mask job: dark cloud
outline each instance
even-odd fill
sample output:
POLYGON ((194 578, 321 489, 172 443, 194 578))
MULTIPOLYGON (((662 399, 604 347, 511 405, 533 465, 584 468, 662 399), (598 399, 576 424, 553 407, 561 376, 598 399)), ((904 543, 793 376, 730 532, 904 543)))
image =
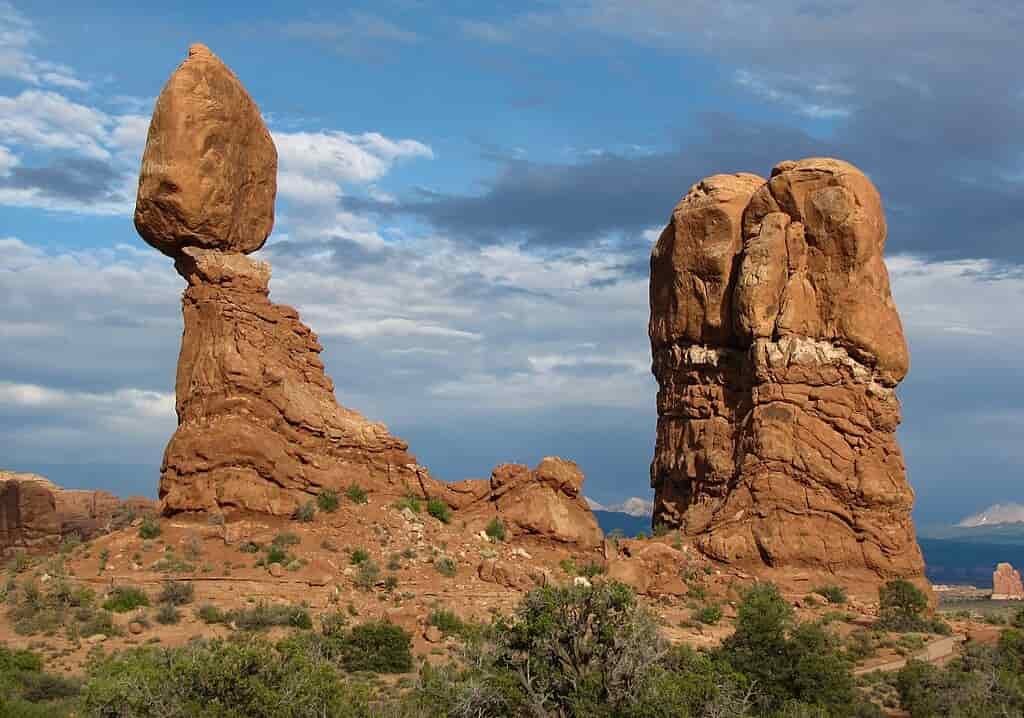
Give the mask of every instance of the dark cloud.
POLYGON ((122 175, 109 164, 100 160, 67 156, 61 157, 48 166, 26 166, 18 165, 11 168, 8 178, 0 178, 0 188, 36 190, 48 198, 79 203, 110 202, 118 200, 122 175))
POLYGON ((1024 203, 1024 83, 1019 72, 1019 35, 1024 26, 1024 6, 1015 2, 968 3, 926 2, 901 5, 874 0, 856 3, 778 2, 767 13, 761 3, 594 0, 544 14, 530 12, 500 23, 488 23, 477 39, 509 47, 534 48, 546 33, 560 39, 565 33, 590 34, 683 52, 698 52, 718 62, 720 73, 737 81, 720 94, 726 104, 759 102, 757 122, 724 111, 700 115, 696 130, 679 139, 671 150, 642 155, 608 153, 572 164, 553 164, 505 158, 479 194, 465 195, 420 193, 390 207, 352 199, 350 206, 368 212, 413 214, 464 240, 487 243, 519 238, 538 246, 579 246, 614 233, 632 233, 664 222, 672 206, 693 182, 710 173, 744 171, 766 174, 776 161, 814 155, 836 155, 857 163, 878 184, 888 208, 891 252, 907 251, 938 258, 985 257, 1024 263, 1023 222, 1019 209, 1024 203), (814 135, 796 128, 824 122, 829 128, 814 135))

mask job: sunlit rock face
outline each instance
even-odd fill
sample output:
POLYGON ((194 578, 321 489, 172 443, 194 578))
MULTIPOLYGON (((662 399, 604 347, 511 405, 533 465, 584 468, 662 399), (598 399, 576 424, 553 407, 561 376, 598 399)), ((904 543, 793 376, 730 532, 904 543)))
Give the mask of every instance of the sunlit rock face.
POLYGON ((651 474, 655 494, 654 522, 683 530, 707 556, 751 569, 797 567, 856 580, 923 576, 923 562, 910 516, 913 497, 895 434, 901 415, 895 388, 909 370, 908 352, 883 259, 886 225, 879 192, 861 171, 841 160, 813 158, 777 164, 768 180, 750 174, 716 175, 695 184, 677 206, 651 254, 650 329, 654 373, 659 383, 657 439, 651 474))

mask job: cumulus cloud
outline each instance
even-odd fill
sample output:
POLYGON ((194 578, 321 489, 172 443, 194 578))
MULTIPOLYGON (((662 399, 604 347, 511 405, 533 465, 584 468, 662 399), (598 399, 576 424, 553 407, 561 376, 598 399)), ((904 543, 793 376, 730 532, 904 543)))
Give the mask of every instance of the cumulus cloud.
POLYGON ((418 157, 433 158, 433 152, 427 145, 411 139, 394 140, 377 133, 351 134, 339 131, 299 132, 279 132, 273 134, 278 149, 280 166, 279 191, 282 196, 300 203, 317 204, 331 203, 340 197, 345 185, 367 185, 382 178, 396 161, 418 157))
POLYGON ((0 6, 0 77, 12 79, 38 86, 48 85, 75 90, 87 90, 90 84, 77 77, 74 71, 66 65, 42 60, 33 53, 31 48, 40 42, 41 38, 31 21, 15 9, 10 3, 2 2, 0 6))

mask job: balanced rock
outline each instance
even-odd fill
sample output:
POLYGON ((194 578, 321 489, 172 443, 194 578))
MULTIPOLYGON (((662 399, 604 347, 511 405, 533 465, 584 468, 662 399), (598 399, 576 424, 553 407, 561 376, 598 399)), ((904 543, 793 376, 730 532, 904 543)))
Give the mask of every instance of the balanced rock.
POLYGON ((141 168, 135 219, 136 229, 149 244, 172 257, 178 257, 185 246, 245 253, 254 252, 264 244, 273 226, 277 163, 277 151, 255 103, 229 68, 204 45, 191 45, 186 59, 172 75, 158 97, 150 125, 141 168))
POLYGON ((1010 563, 1003 562, 998 564, 993 574, 993 590, 991 598, 995 600, 1024 600, 1024 584, 1019 571, 1015 570, 1010 563))
POLYGON ((778 164, 767 181, 750 174, 716 175, 695 184, 677 206, 651 254, 650 327, 654 374, 659 382, 657 439, 651 473, 655 493, 654 523, 682 529, 708 557, 755 569, 800 567, 859 581, 898 576, 923 580, 923 562, 910 516, 913 498, 895 433, 901 415, 895 388, 909 368, 908 352, 883 260, 886 226, 879 193, 858 168, 838 160, 816 158, 778 164))
POLYGON ((256 107, 234 74, 206 48, 196 44, 162 91, 150 125, 140 178, 135 217, 138 232, 148 243, 174 258, 176 269, 187 282, 182 302, 184 329, 175 385, 178 428, 168 444, 161 469, 160 495, 164 512, 201 511, 287 515, 325 488, 340 491, 352 484, 397 495, 436 495, 446 491, 417 464, 404 442, 390 435, 386 427, 338 404, 320 357, 321 345, 293 308, 269 301, 270 265, 244 256, 262 246, 272 226, 277 152, 256 107))

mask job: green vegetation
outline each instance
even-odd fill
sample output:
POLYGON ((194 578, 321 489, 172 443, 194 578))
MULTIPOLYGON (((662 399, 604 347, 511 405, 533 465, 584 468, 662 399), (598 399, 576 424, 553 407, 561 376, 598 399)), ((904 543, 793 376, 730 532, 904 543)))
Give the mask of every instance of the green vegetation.
POLYGON ((434 566, 438 573, 446 577, 454 577, 457 572, 457 565, 454 559, 443 555, 434 562, 434 566))
POLYGON ((305 629, 312 629, 312 620, 305 606, 270 604, 260 601, 253 607, 236 609, 225 612, 210 604, 201 605, 197 615, 200 619, 209 624, 221 623, 226 624, 233 624, 236 628, 247 631, 261 631, 277 626, 305 629))
POLYGON ((368 501, 368 494, 362 487, 357 484, 353 483, 346 490, 345 495, 353 504, 366 504, 368 501))
POLYGON ((446 524, 450 523, 451 517, 451 509, 445 502, 438 498, 430 498, 427 504, 427 512, 433 517, 446 524))
POLYGON ((161 535, 161 528, 158 521, 152 517, 145 517, 139 527, 138 535, 143 539, 148 540, 154 539, 161 535))
POLYGON ((119 586, 112 589, 108 594, 107 600, 103 604, 103 608, 109 611, 118 613, 122 613, 130 611, 140 607, 148 607, 150 603, 148 596, 140 589, 128 586, 119 586))
POLYGON ((190 582, 174 581, 165 581, 156 601, 160 604, 168 604, 174 606, 179 606, 191 603, 194 597, 194 587, 190 582))
POLYGON ((316 501, 319 510, 328 513, 333 513, 340 507, 340 498, 338 492, 330 489, 323 489, 318 495, 316 501))
POLYGON ((381 571, 379 566, 374 560, 364 560, 358 564, 358 568, 356 572, 355 581, 356 586, 361 589, 367 591, 372 590, 379 580, 381 571))
POLYGON ((418 498, 412 495, 408 495, 398 500, 395 504, 395 508, 401 511, 403 509, 407 508, 412 512, 417 514, 421 512, 422 508, 420 501, 418 498))
POLYGON ((49 718, 68 714, 80 689, 77 682, 44 672, 42 659, 35 653, 25 650, 12 650, 0 643, 0 716, 9 716, 13 718, 49 718))
POLYGON ((292 515, 292 519, 300 522, 307 523, 312 522, 316 513, 316 506, 313 501, 309 501, 295 509, 292 515))
POLYGON ((832 604, 844 604, 847 600, 847 595, 845 589, 837 585, 824 585, 813 589, 813 593, 817 594, 825 598, 832 604))
POLYGON ((495 516, 487 525, 485 529, 485 533, 491 540, 503 542, 506 538, 506 530, 502 522, 495 516))
POLYGON ((895 682, 902 706, 914 718, 930 718, 937 716, 956 718, 985 718, 989 716, 1018 716, 1024 714, 1024 633, 1013 628, 1003 632, 996 646, 969 645, 964 655, 953 660, 944 668, 913 660, 897 674, 895 682))
POLYGON ((179 623, 180 619, 180 612, 174 604, 170 603, 162 603, 156 614, 156 621, 163 625, 171 625, 179 623))
POLYGON ((923 592, 911 583, 903 579, 896 579, 888 582, 879 589, 879 608, 880 614, 878 624, 883 629, 896 632, 910 632, 933 633, 947 635, 951 633, 950 627, 939 618, 928 619, 923 615, 928 606, 927 598, 923 592))
POLYGON ((694 616, 697 621, 709 625, 717 624, 722 619, 722 611, 719 605, 707 605, 700 609, 694 616))
MULTIPOLYGON (((227 640, 195 640, 180 648, 141 647, 106 656, 96 651, 80 683, 46 675, 39 655, 0 648, 0 715, 31 718, 196 716, 210 718, 319 716, 323 718, 439 718, 529 716, 552 718, 695 718, 699 716, 750 718, 877 718, 882 714, 857 688, 852 673, 853 660, 873 654, 886 634, 858 628, 842 643, 819 623, 799 623, 789 604, 772 584, 754 584, 738 602, 735 631, 719 648, 700 651, 669 645, 660 633, 659 621, 623 584, 598 579, 593 586, 547 586, 528 593, 511 616, 498 615, 487 624, 472 623, 437 605, 427 621, 449 639, 456 652, 449 664, 415 663, 409 633, 386 620, 351 625, 354 607, 320 615, 317 632, 305 606, 262 604, 225 612, 207 603, 197 611, 204 622, 232 624, 240 629, 227 640), (272 627, 295 628, 274 642, 256 633, 272 627), (375 674, 411 674, 394 682, 375 674)), ((972 646, 944 668, 912 661, 897 674, 865 677, 861 690, 915 718, 1018 716, 1024 707, 1024 632, 1010 628, 995 646, 972 646)), ((87 603, 93 599, 66 586, 46 594, 17 585, 9 609, 29 603, 44 613, 62 601, 87 603)), ((887 591, 886 610, 921 619, 925 607, 903 587, 887 591)), ((164 584, 157 622, 174 623, 184 592, 175 581, 164 584)), ((907 633, 891 644, 910 652, 921 644, 921 634, 907 633)), ((718 606, 704 605, 700 619, 712 624, 722 617, 718 606)))
POLYGON ((371 558, 369 553, 364 547, 358 547, 353 549, 350 555, 350 563, 353 565, 359 565, 366 562, 371 558))

